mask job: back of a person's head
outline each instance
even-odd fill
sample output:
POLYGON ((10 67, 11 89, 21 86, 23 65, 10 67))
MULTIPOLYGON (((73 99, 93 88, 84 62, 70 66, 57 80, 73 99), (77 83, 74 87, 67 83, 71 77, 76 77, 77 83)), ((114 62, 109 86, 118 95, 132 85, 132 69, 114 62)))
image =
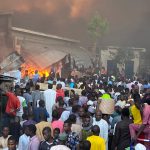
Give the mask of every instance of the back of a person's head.
POLYGON ((98 125, 96 125, 92 126, 92 130, 91 128, 93 135, 99 135, 100 131, 100 129, 98 125))
POLYGON ((36 130, 37 130, 36 126, 32 124, 31 124, 27 126, 29 130, 32 134, 36 134, 36 130))
POLYGON ((69 117, 70 122, 72 123, 76 123, 76 116, 77 115, 71 114, 69 117))
POLYGON ((58 120, 60 117, 59 112, 57 110, 53 110, 52 114, 52 118, 58 120))
POLYGON ((46 106, 45 105, 45 104, 44 100, 40 100, 39 102, 39 106, 42 107, 46 106))
POLYGON ((69 91, 67 90, 64 92, 65 96, 65 97, 69 97, 69 91))
POLYGON ((52 89, 53 88, 53 84, 48 84, 48 89, 52 89))
POLYGON ((39 90, 40 89, 40 85, 36 84, 35 86, 35 90, 39 90))
POLYGON ((82 145, 83 150, 90 150, 91 149, 91 145, 90 141, 86 140, 82 142, 83 146, 82 145))
POLYGON ((81 92, 82 96, 86 96, 86 91, 85 90, 81 90, 83 91, 81 92))
POLYGON ((129 114, 129 109, 127 108, 123 108, 121 114, 123 115, 121 116, 128 117, 129 119, 130 112, 129 114))

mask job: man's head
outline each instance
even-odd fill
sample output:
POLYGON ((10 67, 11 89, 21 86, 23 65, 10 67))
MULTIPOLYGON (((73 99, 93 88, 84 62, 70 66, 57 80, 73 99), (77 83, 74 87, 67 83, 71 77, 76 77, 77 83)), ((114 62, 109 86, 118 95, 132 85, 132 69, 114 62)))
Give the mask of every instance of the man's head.
POLYGON ((84 127, 88 127, 90 124, 90 115, 86 114, 85 115, 83 118, 83 125, 84 127))
POLYGON ((71 132, 71 124, 69 120, 66 120, 64 123, 63 127, 65 132, 67 133, 71 132))
POLYGON ((48 89, 52 89, 53 88, 53 84, 48 84, 48 89))
POLYGON ((27 127, 29 131, 29 136, 32 137, 35 135, 36 135, 36 126, 32 124, 30 125, 27 126, 27 127))
POLYGON ((62 88, 62 84, 57 84, 56 89, 59 90, 62 88))
POLYGON ((7 146, 8 144, 8 150, 16 150, 16 145, 17 145, 15 137, 11 136, 8 138, 7 146))
POLYGON ((35 90, 39 90, 40 89, 40 85, 36 84, 35 86, 35 90))
POLYGON ((9 127, 5 126, 2 128, 2 134, 4 138, 7 138, 9 134, 9 127))
POLYGON ((99 136, 100 132, 100 129, 98 125, 94 125, 91 130, 92 130, 93 134, 94 135, 95 135, 99 136))
POLYGON ((54 138, 58 138, 60 133, 60 129, 59 128, 55 128, 53 131, 54 138))
POLYGON ((74 124, 76 123, 76 115, 72 114, 69 116, 69 118, 70 122, 74 124))
POLYGON ((53 110, 52 115, 53 120, 57 120, 61 117, 60 116, 57 110, 53 110))
POLYGON ((29 130, 28 126, 24 126, 23 129, 24 131, 24 135, 25 133, 28 137, 29 135, 29 130))
POLYGON ((122 111, 121 116, 122 120, 124 118, 129 118, 130 112, 129 114, 129 109, 127 108, 123 108, 122 111))
POLYGON ((81 149, 86 150, 90 150, 91 146, 91 145, 90 141, 86 140, 82 142, 82 144, 81 142, 79 146, 80 148, 81 149))
POLYGON ((79 108, 79 116, 82 117, 84 116, 85 112, 84 108, 80 107, 82 108, 79 108))
POLYGON ((96 112, 95 115, 96 121, 100 121, 102 118, 102 112, 100 110, 96 112))
POLYGON ((17 96, 21 96, 21 91, 20 87, 17 87, 15 90, 16 97, 17 96))
POLYGON ((43 134, 43 138, 44 136, 45 141, 49 141, 51 138, 51 131, 50 127, 45 127, 42 132, 43 134))

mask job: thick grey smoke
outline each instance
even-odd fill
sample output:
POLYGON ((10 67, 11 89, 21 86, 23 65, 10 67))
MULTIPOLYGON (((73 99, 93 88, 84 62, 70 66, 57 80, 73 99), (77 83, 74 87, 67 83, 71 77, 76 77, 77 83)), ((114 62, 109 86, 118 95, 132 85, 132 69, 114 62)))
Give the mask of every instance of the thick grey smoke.
POLYGON ((103 40, 103 45, 126 46, 143 47, 150 48, 150 41, 149 43, 150 35, 150 0, 19 0, 21 1, 15 0, 11 0, 13 1, 7 0, 0 0, 0 10, 15 10, 13 25, 15 26, 22 27, 35 30, 40 31, 47 33, 52 34, 78 39, 86 46, 91 46, 88 44, 90 40, 87 33, 87 25, 91 17, 97 12, 107 19, 109 22, 109 30, 103 40))

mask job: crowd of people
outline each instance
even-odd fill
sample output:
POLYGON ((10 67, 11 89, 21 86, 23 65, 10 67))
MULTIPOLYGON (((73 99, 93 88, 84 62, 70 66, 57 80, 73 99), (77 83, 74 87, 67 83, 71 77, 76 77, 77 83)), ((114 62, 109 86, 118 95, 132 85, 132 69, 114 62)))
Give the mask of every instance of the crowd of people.
POLYGON ((134 80, 122 78, 115 78, 114 76, 100 75, 95 75, 85 76, 80 78, 71 76, 67 79, 50 77, 46 79, 44 75, 41 79, 37 70, 31 80, 25 75, 26 85, 24 89, 20 85, 16 84, 14 88, 10 88, 8 92, 1 89, 1 101, 3 101, 2 129, 0 140, 0 150, 129 150, 133 149, 138 150, 150 150, 150 85, 148 81, 143 81, 139 79, 134 80), (114 112, 110 114, 105 113, 99 108, 103 100, 113 100, 115 104, 114 107, 114 112), (46 82, 47 84, 47 89, 43 91, 40 90, 41 88, 38 82, 46 82), (76 92, 76 89, 80 89, 81 92, 76 92))

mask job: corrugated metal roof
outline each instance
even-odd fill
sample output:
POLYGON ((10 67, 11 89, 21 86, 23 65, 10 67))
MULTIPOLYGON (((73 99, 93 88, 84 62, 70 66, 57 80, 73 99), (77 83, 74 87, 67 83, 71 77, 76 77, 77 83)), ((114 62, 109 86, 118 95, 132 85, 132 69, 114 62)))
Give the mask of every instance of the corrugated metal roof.
POLYGON ((21 28, 13 27, 12 28, 13 32, 14 31, 26 33, 35 35, 44 37, 49 38, 53 38, 54 39, 66 41, 75 43, 79 43, 80 41, 72 39, 67 38, 54 35, 47 34, 39 32, 29 30, 21 28))

